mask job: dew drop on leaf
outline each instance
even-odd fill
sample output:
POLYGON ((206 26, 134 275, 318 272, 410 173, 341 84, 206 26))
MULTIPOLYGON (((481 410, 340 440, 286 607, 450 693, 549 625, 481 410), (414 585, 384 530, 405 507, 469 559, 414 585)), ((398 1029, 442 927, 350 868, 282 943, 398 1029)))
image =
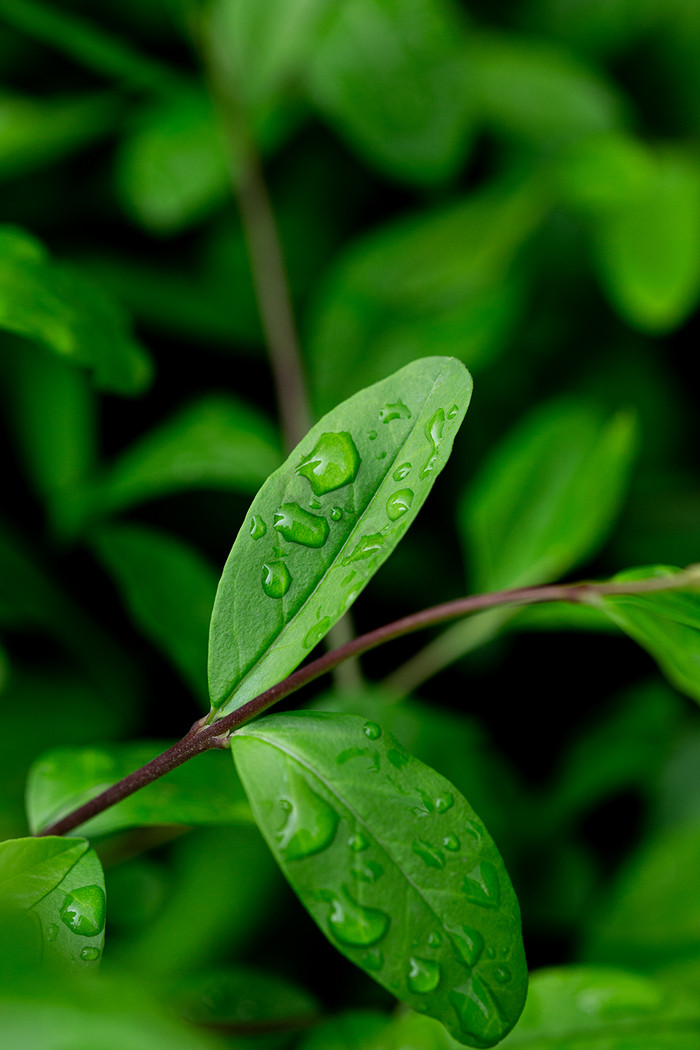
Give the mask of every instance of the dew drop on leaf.
POLYGON ((390 749, 387 754, 387 757, 389 761, 395 768, 400 769, 406 765, 409 761, 409 757, 407 753, 402 752, 397 749, 390 749))
POLYGON ((500 966, 494 969, 494 977, 497 982, 501 984, 507 983, 511 978, 511 973, 507 966, 500 966))
POLYGON ((376 533, 362 537, 351 553, 344 559, 342 564, 346 565, 352 562, 371 557, 377 553, 382 547, 385 541, 385 536, 381 533, 376 533))
POLYGON ((377 432, 376 430, 372 430, 368 432, 368 437, 370 441, 372 441, 376 440, 377 436, 377 432))
POLYGON ((497 908, 500 902, 500 890, 497 871, 489 861, 485 861, 478 865, 463 879, 462 890, 469 901, 480 906, 490 908, 497 908))
POLYGON ((396 521, 401 517, 409 510, 412 503, 414 494, 411 489, 403 489, 394 493, 387 499, 386 506, 387 517, 392 521, 396 521))
POLYGON ((275 599, 280 599, 288 592, 292 579, 288 569, 284 561, 277 560, 262 564, 262 587, 265 594, 269 597, 275 599))
POLYGON ((397 402, 384 405, 379 414, 380 421, 385 424, 397 419, 410 419, 412 415, 408 407, 399 399, 397 402))
POLYGON ((470 969, 476 965, 484 950, 484 938, 478 931, 462 924, 461 926, 447 929, 450 937, 463 960, 470 969))
POLYGON ((358 861, 351 870, 352 876, 359 881, 369 883, 374 883, 384 874, 384 870, 378 862, 372 860, 360 861, 358 857, 358 861))
POLYGON ((427 438, 431 445, 432 450, 428 459, 420 472, 420 478, 423 479, 429 475, 435 468, 438 459, 439 447, 442 437, 445 421, 445 414, 443 409, 439 409, 425 425, 425 433, 427 438))
POLYGON ((259 515, 253 515, 250 526, 250 535, 254 541, 263 537, 267 531, 267 527, 264 520, 259 515))
POLYGON ((312 548, 321 548, 325 543, 329 533, 328 523, 324 517, 310 513, 304 509, 297 503, 283 503, 274 514, 273 519, 274 528, 286 541, 312 548))
POLYGON ((349 946, 369 946, 380 940, 388 930, 390 923, 389 916, 381 910, 362 906, 352 899, 347 887, 343 887, 343 897, 334 896, 332 900, 332 908, 328 918, 328 924, 330 931, 337 940, 349 946))
POLYGON ((284 824, 275 836, 284 858, 289 861, 300 860, 326 849, 333 841, 340 817, 332 806, 312 790, 303 777, 295 776, 289 781, 289 794, 285 801, 289 803, 284 824))
POLYGON ((56 940, 59 931, 59 927, 55 924, 51 924, 47 927, 46 934, 46 941, 52 942, 56 940))
POLYGON ((458 851, 460 848, 460 842, 456 835, 448 834, 443 838, 442 843, 445 849, 454 852, 458 851))
POLYGON ((349 432, 322 433, 311 453, 303 459, 296 469, 296 474, 305 477, 309 482, 315 496, 320 496, 349 484, 355 479, 361 462, 359 453, 349 432))
POLYGON ((476 843, 480 843, 482 836, 480 831, 476 825, 471 821, 467 821, 465 824, 465 830, 468 835, 475 840, 476 843))
POLYGON ((441 851, 422 839, 413 840, 412 847, 413 852, 419 856, 427 866, 439 869, 444 868, 445 862, 445 858, 441 851))
POLYGON ((447 413, 447 419, 450 420, 454 419, 458 413, 459 409, 455 403, 450 409, 447 413))
POLYGON ((428 946, 435 948, 440 947, 443 939, 441 934, 437 931, 432 931, 428 938, 428 946))
POLYGON ((449 991, 448 998, 456 1013, 463 1034, 468 1037, 472 1036, 477 1041, 475 1045, 484 1045, 478 1041, 485 1039, 494 1042, 489 1037, 489 1030, 494 1018, 492 1001, 487 989, 481 980, 477 977, 471 977, 461 987, 449 991))
POLYGON ((449 810, 454 805, 454 799, 452 794, 447 791, 435 800, 435 807, 438 813, 443 813, 449 810))
POLYGON ((399 465, 393 473, 393 479, 398 482, 403 480, 407 477, 413 467, 410 462, 405 462, 399 465))
POLYGON ((364 734, 371 740, 376 740, 382 735, 382 731, 379 725, 372 721, 368 721, 364 723, 363 730, 364 734))
POLYGON ((343 513, 342 509, 339 507, 332 507, 330 514, 331 519, 336 522, 342 519, 343 513))
POLYGON ((370 844, 364 835, 360 832, 357 832, 349 839, 348 844, 354 852, 360 852, 366 850, 370 844))
POLYGON ((77 935, 90 937, 98 934, 102 931, 105 921, 105 894, 101 887, 96 885, 90 885, 73 891, 66 896, 59 912, 61 920, 66 927, 77 935))
POLYGON ((362 963, 365 968, 374 972, 377 972, 381 970, 384 964, 384 957, 382 951, 376 949, 366 952, 362 956, 362 963))
POLYGON ((439 964, 435 961, 409 957, 408 985, 413 992, 425 994, 434 991, 440 982, 441 972, 439 964))
POLYGON ((304 648, 310 649, 314 647, 324 636, 331 625, 331 621, 329 617, 324 617, 308 631, 303 641, 304 648))
POLYGON ((96 947, 91 946, 81 949, 80 956, 81 960, 86 961, 96 961, 101 956, 101 951, 96 947))

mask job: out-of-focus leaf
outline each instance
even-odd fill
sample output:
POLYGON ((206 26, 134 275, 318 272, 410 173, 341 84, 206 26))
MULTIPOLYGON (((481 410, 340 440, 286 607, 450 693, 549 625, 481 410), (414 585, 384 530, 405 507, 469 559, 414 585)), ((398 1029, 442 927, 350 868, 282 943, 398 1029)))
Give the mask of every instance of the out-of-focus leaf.
POLYGON ((100 389, 126 394, 140 393, 150 381, 151 365, 145 351, 130 335, 125 316, 113 301, 84 277, 72 274, 59 264, 52 262, 44 248, 32 237, 17 228, 5 226, 0 228, 0 327, 29 339, 73 364, 84 366, 93 372, 95 385, 100 389))
POLYGON ((679 737, 659 776, 653 798, 653 814, 652 823, 656 828, 666 829, 685 824, 694 824, 700 826, 700 792, 698 792, 698 769, 700 769, 700 726, 695 718, 683 735, 679 737))
POLYGON ((640 140, 624 132, 612 131, 604 134, 589 136, 578 141, 565 151, 556 165, 556 185, 563 202, 595 217, 628 205, 632 201, 641 201, 651 193, 657 176, 656 160, 650 149, 640 140))
MULTIPOLYGON (((682 692, 700 701, 700 581, 693 587, 656 593, 629 595, 608 595, 600 598, 595 604, 617 625, 651 654, 668 680, 682 692)), ((616 575, 611 582, 618 583, 661 577, 672 577, 682 570, 669 566, 648 566, 624 571, 616 575)))
POLYGON ((443 350, 476 369, 490 362, 506 343, 523 300, 522 280, 511 270, 518 251, 543 218, 547 205, 541 185, 532 182, 492 187, 441 209, 398 220, 355 245, 330 277, 315 304, 310 335, 311 372, 317 404, 326 411, 347 388, 348 380, 366 385, 421 356, 443 350))
POLYGON ((655 160, 655 176, 648 180, 646 192, 637 192, 600 216, 592 231, 594 264, 603 287, 612 304, 627 322, 643 331, 664 332, 676 328, 695 307, 700 296, 700 168, 693 157, 669 149, 659 152, 655 160))
POLYGON ((125 208, 140 224, 157 233, 174 233, 203 218, 227 198, 229 177, 223 132, 207 95, 197 87, 172 94, 149 109, 129 136, 123 140, 117 159, 116 177, 118 189, 125 208))
POLYGON ((121 524, 101 527, 91 534, 91 541, 100 559, 114 578, 134 621, 180 672, 195 694, 206 702, 206 660, 209 623, 217 585, 216 573, 205 559, 193 548, 167 534, 142 526, 121 524))
POLYGON ((527 24, 543 34, 564 42, 571 49, 578 53, 601 57, 610 57, 634 43, 642 34, 653 26, 656 16, 667 10, 675 14, 674 6, 658 5, 655 0, 578 0, 575 5, 566 0, 528 0, 526 17, 527 24))
POLYGON ((19 176, 49 164, 78 150, 112 129, 117 113, 117 101, 112 95, 96 95, 35 98, 2 94, 0 98, 0 179, 19 176))
MULTIPOLYGON (((80 830, 87 835, 102 835, 119 829, 149 825, 178 824, 198 826, 211 824, 252 823, 252 815, 239 782, 231 772, 229 757, 212 751, 180 766, 82 825, 80 830)), ((42 755, 34 764, 29 775, 26 798, 28 821, 33 833, 37 833, 148 762, 167 748, 170 741, 105 745, 100 747, 55 749, 42 755)))
MULTIPOLYGON (((295 983, 274 973, 247 966, 239 968, 223 968, 194 977, 189 975, 175 994, 179 1011, 189 1022, 199 1026, 221 1027, 230 1026, 242 1037, 248 1036, 263 1050, 279 1045, 280 1036, 266 1036, 266 1031, 273 1032, 278 1028, 285 1046, 288 1041, 284 1034, 285 1023, 291 1031, 316 1021, 320 1006, 313 995, 295 983)), ((247 1038, 245 1043, 241 1042, 241 1050, 247 1050, 249 1043, 247 1038)))
POLYGON ((599 547, 613 523, 623 497, 635 447, 635 421, 629 412, 620 412, 607 420, 597 409, 585 403, 567 397, 537 407, 493 451, 460 501, 459 520, 476 589, 491 590, 548 582, 576 565, 599 547))
POLYGON ((209 683, 212 706, 220 716, 237 708, 290 673, 351 605, 414 520, 451 451, 455 434, 468 408, 472 386, 470 373, 454 358, 434 357, 420 360, 338 405, 315 425, 283 465, 269 477, 254 500, 225 565, 212 614, 209 653, 209 683))
POLYGON ((441 0, 384 0, 380 5, 372 0, 350 0, 337 6, 326 32, 313 55, 310 67, 310 86, 315 102, 340 133, 371 162, 396 178, 421 184, 439 182, 453 175, 462 164, 473 137, 473 103, 461 23, 454 8, 441 0))
POLYGON ((477 104, 482 117, 496 133, 525 140, 548 150, 587 135, 608 131, 620 125, 623 114, 622 102, 611 85, 584 63, 550 42, 478 34, 470 40, 468 50, 477 104))
POLYGON ((94 501, 109 511, 121 510, 141 501, 189 488, 212 487, 253 493, 280 464, 281 456, 279 437, 269 420, 254 408, 230 396, 221 394, 208 396, 190 404, 159 426, 154 426, 146 435, 125 451, 106 473, 98 488, 94 501))
POLYGON ((300 714, 269 716, 243 727, 232 736, 232 753, 256 819, 281 868, 312 917, 340 951, 403 1000, 440 1019, 463 1043, 487 1047, 499 1041, 518 1019, 524 1001, 527 977, 521 941, 518 905, 502 860, 480 819, 451 783, 410 755, 394 737, 360 717, 306 711, 300 714))
POLYGON ((327 1022, 316 1027, 299 1045, 299 1050, 369 1050, 382 1045, 380 1041, 387 1029, 387 1016, 377 1011, 363 1010, 354 1010, 333 1018, 327 1022))

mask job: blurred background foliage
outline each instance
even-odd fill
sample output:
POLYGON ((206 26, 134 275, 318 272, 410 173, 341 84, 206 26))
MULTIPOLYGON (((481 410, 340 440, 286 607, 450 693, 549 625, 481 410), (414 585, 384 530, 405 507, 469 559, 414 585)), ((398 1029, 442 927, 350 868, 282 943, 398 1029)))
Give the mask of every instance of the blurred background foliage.
MULTIPOLYGON (((258 297, 272 277, 256 254, 261 191, 269 193, 281 244, 313 416, 421 355, 448 354, 462 359, 475 376, 474 401, 451 460, 424 513, 353 610, 357 631, 471 590, 597 576, 644 563, 686 564, 699 559, 700 471, 695 356, 700 270, 700 6, 692 0, 256 0, 102 0, 0 0, 0 381, 3 475, 0 527, 0 677, 3 837, 27 834, 22 799, 29 767, 47 749, 87 747, 93 784, 118 773, 149 736, 180 735, 204 709, 207 623, 220 569, 252 496, 288 445, 258 297)), ((700 965, 700 727, 694 705, 661 680, 650 660, 590 611, 545 608, 488 614, 367 656, 361 673, 307 691, 302 701, 372 715, 465 791, 499 843, 521 899, 527 951, 532 967, 581 963, 637 969, 696 989, 700 965)), ((187 1017, 234 1032, 226 1046, 307 1045, 299 1034, 243 1038, 241 1028, 361 1007, 307 1046, 368 1047, 390 1001, 323 942, 277 874, 233 784, 231 805, 192 807, 193 832, 159 828, 142 813, 94 829, 110 898, 107 957, 168 990, 187 1017), (242 994, 241 966, 260 975, 242 994)), ((658 1008, 656 984, 628 985, 610 968, 596 978, 631 1009, 658 1008)), ((537 984, 549 1007, 575 993, 578 970, 537 984)), ((180 1045, 165 1021, 145 1046, 180 1045)), ((234 774, 218 767, 199 787, 219 791, 234 774)), ((53 761, 34 769, 35 804, 53 761)), ((136 1018, 147 1008, 112 979, 136 1018)), ((426 1029, 416 1046, 448 1047, 426 1029)), ((209 1039, 179 1034, 183 1046, 210 1046, 209 1039)), ((134 1043, 127 1009, 120 1037, 134 1043)), ((51 1029, 53 1000, 42 1006, 51 1029)))

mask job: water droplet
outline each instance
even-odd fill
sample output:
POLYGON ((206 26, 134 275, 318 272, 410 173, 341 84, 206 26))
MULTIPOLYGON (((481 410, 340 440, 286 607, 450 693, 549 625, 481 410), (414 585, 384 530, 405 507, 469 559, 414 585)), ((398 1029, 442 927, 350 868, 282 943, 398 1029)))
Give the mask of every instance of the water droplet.
POLYGON ((507 966, 499 966, 494 969, 494 977, 497 982, 501 984, 504 984, 509 982, 511 978, 511 973, 507 966))
POLYGON ((351 760, 357 758, 365 758, 369 759, 368 771, 379 771, 380 762, 379 753, 368 748, 348 748, 339 753, 336 759, 337 764, 342 765, 351 760))
POLYGON ((59 912, 61 920, 72 932, 81 936, 94 936, 100 933, 104 926, 105 918, 105 894, 101 887, 96 885, 90 885, 73 891, 66 896, 59 912))
POLYGON ((430 455, 420 473, 420 478, 422 479, 428 476, 435 468, 437 462, 440 442, 442 438, 443 431, 445 423, 445 415, 444 410, 439 409, 426 424, 424 430, 427 438, 431 445, 432 450, 430 455))
POLYGON ((454 799, 452 794, 448 792, 445 792, 435 800, 435 807, 439 813, 443 813, 449 810, 454 805, 454 799))
POLYGON ((459 410, 458 405, 454 404, 447 413, 447 419, 452 420, 457 416, 459 410))
POLYGON ((366 721, 363 726, 363 733, 371 740, 376 740, 382 735, 382 731, 379 725, 371 721, 366 721))
POLYGON ((267 528, 265 521, 260 517, 256 515, 253 515, 251 520, 250 529, 250 535, 253 540, 258 540, 266 534, 267 528))
POLYGON ((432 846, 431 844, 421 839, 416 839, 412 844, 412 851, 421 858, 427 866, 442 869, 445 863, 444 856, 441 851, 432 846))
POLYGON ((408 986, 413 992, 425 994, 434 991, 440 982, 441 972, 439 964, 435 961, 409 957, 409 963, 408 986))
POLYGON ((478 977, 470 977, 461 987, 450 990, 448 998, 456 1013, 463 1034, 476 1040, 476 1045, 489 1045, 495 1041, 491 1036, 496 1034, 494 1030, 494 1022, 498 1023, 498 1016, 494 1008, 487 988, 478 977), (488 1043, 478 1042, 481 1040, 489 1040, 488 1043))
POLYGON ((320 501, 315 498, 310 499, 308 504, 311 509, 317 510, 321 509, 322 505, 320 501))
POLYGON ((59 931, 59 927, 55 924, 50 924, 46 930, 46 941, 52 942, 56 940, 59 931))
POLYGON ((351 873, 354 878, 362 882, 373 883, 384 874, 384 870, 378 862, 371 860, 364 862, 359 862, 351 869, 351 873))
POLYGON ((378 459, 382 459, 386 458, 387 454, 385 450, 384 450, 376 454, 378 455, 374 458, 378 459))
POLYGON ((496 952, 494 948, 490 946, 486 951, 486 954, 489 959, 494 959, 496 956, 496 952))
POLYGON ((293 807, 291 802, 286 798, 278 799, 278 804, 281 809, 285 812, 290 813, 293 807))
POLYGON ((447 929, 459 954, 470 969, 475 966, 481 956, 484 949, 484 939, 478 931, 465 925, 447 929))
POLYGON ((482 907, 497 908, 500 902, 500 890, 497 871, 491 862, 485 861, 478 865, 463 879, 462 890, 469 901, 482 907))
POLYGON ((395 768, 400 769, 404 767, 409 761, 409 756, 407 752, 403 752, 397 749, 390 749, 387 754, 387 757, 389 761, 395 768))
POLYGON ((309 630, 304 638, 303 643, 305 648, 310 649, 314 647, 325 635, 331 625, 331 620, 328 616, 322 619, 309 630))
POLYGON ((377 437, 377 432, 376 430, 372 430, 368 432, 368 437, 370 441, 374 441, 377 437))
POLYGON ((405 462, 397 467, 393 474, 393 479, 398 482, 403 480, 407 477, 412 468, 411 462, 405 462))
POLYGON ((333 507, 330 513, 331 519, 336 522, 342 519, 343 513, 342 509, 339 507, 333 507))
POLYGON ((288 569, 284 561, 277 560, 262 564, 262 587, 265 594, 269 597, 275 599, 279 599, 283 597, 289 589, 292 579, 288 569))
POLYGON ((362 962, 365 968, 374 972, 381 970, 384 964, 384 957, 382 951, 376 949, 363 953, 362 962))
POLYGON ((308 480, 315 496, 320 496, 349 484, 355 479, 361 462, 359 454, 350 433, 346 432, 321 434, 312 452, 302 460, 296 469, 296 474, 303 476, 308 480))
POLYGON ((481 831, 473 821, 466 821, 464 827, 467 834, 474 839, 476 843, 480 843, 482 838, 481 831))
POLYGON ((100 958, 101 953, 100 949, 96 947, 90 946, 91 947, 86 947, 81 950, 80 955, 81 960, 86 961, 95 961, 100 958))
POLYGON ((377 553, 382 547, 386 537, 381 533, 377 533, 362 537, 350 555, 344 558, 342 564, 346 565, 354 561, 371 557, 377 553))
POLYGON ((332 900, 332 909, 328 917, 328 925, 331 933, 342 943, 351 946, 369 946, 377 942, 385 935, 390 923, 389 917, 382 910, 363 907, 354 901, 348 891, 347 887, 343 887, 343 899, 335 896, 332 900))
POLYGON ((397 419, 410 419, 412 415, 408 407, 399 399, 396 403, 391 404, 387 404, 380 410, 379 415, 380 421, 385 424, 397 419))
POLYGON ((357 576, 357 572, 353 569, 341 582, 341 586, 345 587, 349 585, 352 580, 357 576))
POLYGON ((386 503, 386 509, 387 515, 392 522, 401 517, 410 509, 413 499, 413 492, 409 489, 402 489, 389 496, 386 503))
POLYGON ((369 847, 370 843, 362 833, 363 832, 355 832, 348 841, 348 844, 354 852, 360 852, 365 850, 369 847))
POLYGON ((428 946, 435 948, 442 946, 442 937, 440 933, 436 931, 432 931, 428 938, 428 946))
POLYGON ((415 816, 422 817, 428 816, 433 813, 435 808, 433 800, 427 792, 421 789, 417 789, 417 793, 421 797, 422 805, 413 807, 412 810, 415 816))
POLYGON ((329 527, 325 518, 311 513, 296 503, 284 503, 274 514, 273 523, 276 530, 286 541, 313 548, 319 548, 323 546, 329 534, 329 527))
POLYGON ((460 849, 460 841, 454 834, 448 834, 443 839, 443 845, 445 849, 455 852, 460 849))
POLYGON ((300 860, 326 849, 333 841, 339 820, 339 816, 333 807, 310 788, 304 777, 296 776, 290 777, 287 801, 291 804, 282 827, 275 836, 281 851, 287 861, 300 860))

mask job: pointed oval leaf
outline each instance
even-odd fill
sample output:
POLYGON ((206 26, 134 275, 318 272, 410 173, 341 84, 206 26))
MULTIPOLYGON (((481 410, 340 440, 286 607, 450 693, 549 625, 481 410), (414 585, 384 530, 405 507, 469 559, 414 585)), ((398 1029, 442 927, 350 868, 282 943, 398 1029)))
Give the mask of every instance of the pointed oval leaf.
POLYGON ((409 754, 397 740, 374 723, 355 716, 308 712, 264 718, 239 730, 232 738, 233 755, 256 819, 283 872, 321 929, 342 953, 409 1005, 439 1019, 460 1042, 479 1047, 493 1046, 511 1029, 523 1007, 527 982, 518 904, 502 859, 479 817, 451 783, 409 754))
POLYGON ((216 597, 210 631, 209 680, 212 705, 222 714, 236 709, 289 674, 344 613, 397 544, 422 505, 448 457, 457 430, 468 408, 472 385, 468 371, 456 359, 436 357, 418 360, 389 378, 351 397, 323 418, 263 486, 254 501, 227 560, 216 597))

